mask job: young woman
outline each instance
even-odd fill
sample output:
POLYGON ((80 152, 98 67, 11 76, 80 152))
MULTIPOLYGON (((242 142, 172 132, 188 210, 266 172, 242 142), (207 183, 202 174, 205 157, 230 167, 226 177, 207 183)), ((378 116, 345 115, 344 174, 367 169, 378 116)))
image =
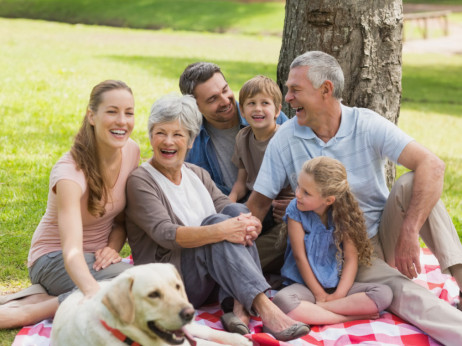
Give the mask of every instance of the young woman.
POLYGON ((0 328, 12 328, 35 323, 53 316, 59 304, 76 286, 88 297, 94 294, 99 288, 97 281, 114 277, 130 266, 122 262, 119 253, 126 239, 126 235, 123 219, 125 203, 125 188, 127 177, 138 165, 140 158, 139 146, 129 138, 134 126, 134 101, 131 89, 122 81, 107 80, 100 83, 93 88, 85 117, 71 149, 54 166, 50 175, 49 193, 46 212, 34 233, 28 259, 29 275, 34 288, 42 286, 45 293, 29 295, 25 292, 13 295, 0 308, 0 328))
POLYGON ((392 291, 387 285, 360 283, 354 282, 359 262, 366 265, 370 264, 372 248, 367 235, 363 215, 349 188, 345 167, 338 161, 327 157, 317 157, 305 163, 299 175, 295 199, 287 207, 285 219, 287 223, 289 240, 284 263, 281 273, 287 286, 275 295, 273 302, 293 319, 310 324, 333 324, 361 318, 378 318, 380 312, 388 307, 392 299, 392 291))

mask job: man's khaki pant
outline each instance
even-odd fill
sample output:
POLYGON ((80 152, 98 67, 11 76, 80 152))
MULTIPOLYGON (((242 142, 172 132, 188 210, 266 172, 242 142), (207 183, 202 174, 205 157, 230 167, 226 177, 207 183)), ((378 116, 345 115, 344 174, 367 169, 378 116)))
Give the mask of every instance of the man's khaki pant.
MULTIPOLYGON (((445 345, 462 345, 462 312, 436 296, 427 289, 413 282, 403 275, 396 269, 389 266, 383 259, 394 262, 394 251, 401 225, 411 198, 413 179, 413 173, 409 172, 404 175, 394 184, 383 213, 378 235, 371 239, 374 245, 377 258, 370 267, 360 266, 356 279, 357 282, 382 283, 391 287, 394 295, 392 303, 388 310, 414 325, 445 345)), ((420 236, 439 261, 441 269, 444 273, 449 273, 448 268, 456 264, 462 264, 462 246, 454 226, 441 200, 440 200, 433 209, 429 217, 420 231, 420 236)))

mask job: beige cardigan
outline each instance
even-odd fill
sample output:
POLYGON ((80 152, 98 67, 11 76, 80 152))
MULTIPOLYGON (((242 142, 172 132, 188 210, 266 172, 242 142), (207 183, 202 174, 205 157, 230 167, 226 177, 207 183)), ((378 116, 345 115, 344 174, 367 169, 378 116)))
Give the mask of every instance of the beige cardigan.
MULTIPOLYGON (((129 177, 127 183, 126 227, 129 244, 131 248, 135 265, 159 262, 174 264, 181 274, 181 246, 175 241, 177 228, 184 225, 174 213, 168 199, 150 173, 142 167, 138 167, 129 177)), ((195 165, 188 163, 183 163, 186 167, 191 169, 201 180, 211 196, 216 210, 219 212, 232 201, 218 189, 207 171, 195 165)))

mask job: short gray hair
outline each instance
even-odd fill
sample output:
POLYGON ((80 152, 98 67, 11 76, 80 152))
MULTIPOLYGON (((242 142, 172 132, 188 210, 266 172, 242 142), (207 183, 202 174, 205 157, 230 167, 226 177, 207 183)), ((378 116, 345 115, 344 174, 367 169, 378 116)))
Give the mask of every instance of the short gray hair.
POLYGON ((326 80, 332 81, 334 88, 333 93, 333 97, 341 101, 344 85, 344 75, 341 67, 336 59, 332 56, 326 53, 319 51, 308 51, 294 59, 290 66, 290 69, 301 66, 309 66, 307 77, 315 89, 319 88, 326 80))
POLYGON ((189 95, 194 95, 194 90, 196 86, 207 81, 212 78, 215 73, 220 73, 224 77, 221 71, 220 67, 213 63, 207 62, 198 62, 188 65, 180 77, 179 84, 180 91, 184 95, 191 94, 189 95))
POLYGON ((152 137, 152 130, 155 125, 179 120, 180 124, 188 131, 189 136, 188 143, 189 146, 199 133, 202 122, 202 115, 199 110, 195 99, 190 95, 183 95, 183 96, 173 94, 164 96, 159 99, 152 105, 148 122, 148 133, 150 140, 152 137))

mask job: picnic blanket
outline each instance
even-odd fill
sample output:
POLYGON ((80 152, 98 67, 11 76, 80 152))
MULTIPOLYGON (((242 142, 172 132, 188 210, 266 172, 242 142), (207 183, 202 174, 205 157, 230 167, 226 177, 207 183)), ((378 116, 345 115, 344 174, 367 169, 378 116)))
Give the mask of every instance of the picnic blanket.
MULTIPOLYGON (((437 341, 415 327, 389 312, 383 312, 378 320, 361 320, 326 326, 313 326, 311 332, 302 338, 285 343, 276 341, 271 335, 262 332, 262 324, 260 318, 252 318, 250 324, 251 338, 255 345, 267 346, 278 345, 296 345, 300 346, 311 345, 337 346, 354 344, 371 345, 440 345, 437 341)), ((421 249, 422 272, 414 281, 430 290, 437 296, 453 305, 458 303, 459 288, 452 277, 441 273, 437 260, 428 249, 421 249)), ((52 320, 45 320, 33 326, 28 326, 21 329, 15 338, 12 346, 49 346, 52 324, 52 320)), ((218 304, 205 306, 197 310, 195 318, 196 322, 219 330, 223 329, 220 318, 223 313, 218 304)), ((271 298, 276 292, 271 291, 267 293, 271 298)))

